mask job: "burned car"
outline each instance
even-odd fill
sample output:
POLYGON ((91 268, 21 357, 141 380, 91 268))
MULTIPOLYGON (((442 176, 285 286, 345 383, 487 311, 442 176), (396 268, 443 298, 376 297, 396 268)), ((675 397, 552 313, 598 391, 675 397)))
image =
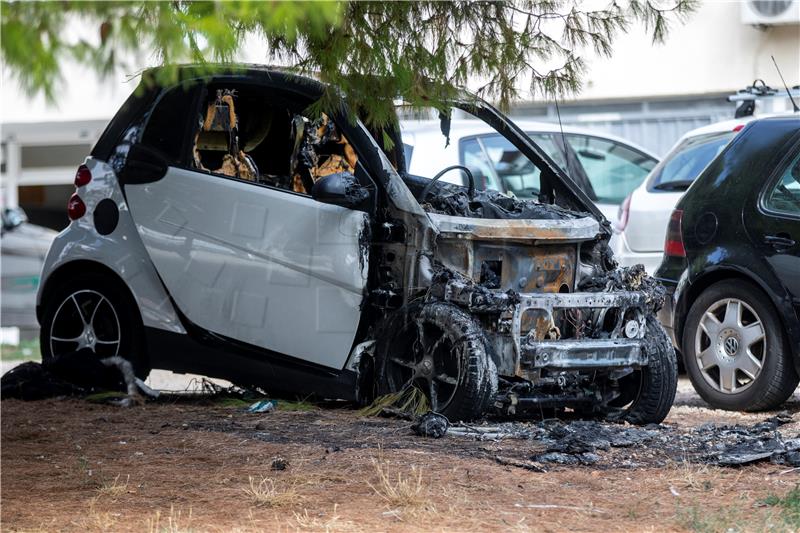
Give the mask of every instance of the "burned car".
POLYGON ((425 393, 432 409, 454 420, 477 418, 488 412, 521 414, 561 409, 643 423, 660 422, 670 409, 676 386, 675 354, 654 313, 663 301, 663 289, 640 269, 618 270, 608 247, 609 225, 587 197, 520 129, 490 106, 474 98, 453 104, 488 124, 517 147, 540 177, 539 198, 524 201, 475 187, 476 168, 450 166, 432 177, 408 175, 397 129, 369 130, 342 106, 312 115, 309 110, 326 89, 318 82, 279 71, 250 66, 210 75, 186 66, 177 87, 160 87, 145 83, 124 104, 75 176, 76 191, 68 203, 70 226, 57 237, 47 257, 37 307, 44 358, 87 347, 102 357, 117 355, 129 359, 140 377, 154 367, 221 377, 270 391, 369 402, 376 397, 416 387, 425 393), (444 172, 463 172, 470 182, 466 188, 441 181, 444 172))

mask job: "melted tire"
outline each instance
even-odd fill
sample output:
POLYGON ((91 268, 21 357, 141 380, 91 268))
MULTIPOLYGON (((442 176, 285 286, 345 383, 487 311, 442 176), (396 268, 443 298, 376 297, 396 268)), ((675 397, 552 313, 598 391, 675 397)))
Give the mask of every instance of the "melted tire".
POLYGON ((484 415, 497 393, 497 370, 488 350, 487 343, 480 326, 469 314, 453 305, 437 302, 432 303, 414 304, 395 312, 387 318, 379 329, 378 342, 376 348, 376 358, 378 373, 378 393, 383 394, 397 392, 398 384, 392 381, 387 373, 387 361, 394 347, 408 345, 409 326, 416 327, 415 323, 430 324, 442 330, 450 340, 463 370, 460 374, 453 397, 439 412, 444 415, 452 422, 474 420, 484 415))
POLYGON ((630 380, 625 384, 634 390, 624 391, 629 394, 632 401, 623 411, 613 417, 633 424, 642 425, 662 422, 669 412, 674 401, 677 387, 677 362, 675 351, 667 334, 654 316, 647 316, 647 332, 645 338, 651 340, 648 350, 648 365, 630 377, 639 378, 630 380))

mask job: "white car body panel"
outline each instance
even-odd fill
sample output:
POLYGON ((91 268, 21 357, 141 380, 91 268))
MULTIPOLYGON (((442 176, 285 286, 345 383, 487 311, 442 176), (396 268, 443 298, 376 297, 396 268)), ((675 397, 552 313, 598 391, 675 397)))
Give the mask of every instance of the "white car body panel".
MULTIPOLYGON (((112 169, 104 162, 89 158, 86 162, 93 176, 89 184, 79 188, 79 192, 87 207, 87 213, 93 212, 97 203, 106 198, 110 198, 116 203, 119 210, 119 219, 117 227, 110 235, 102 236, 96 231, 91 216, 85 216, 73 222, 56 237, 49 251, 43 267, 43 273, 50 275, 57 269, 72 261, 85 260, 100 263, 110 268, 126 283, 138 305, 144 326, 179 333, 186 333, 177 315, 140 238, 112 169)), ((37 296, 37 303, 41 304, 41 286, 37 296)))
POLYGON ((200 172, 171 168, 163 178, 153 183, 126 186, 127 200, 149 256, 178 307, 191 322, 209 331, 257 346, 333 368, 342 368, 352 346, 360 318, 360 309, 367 277, 367 256, 360 243, 367 219, 366 213, 319 202, 309 197, 200 172))
POLYGON ((644 253, 653 252, 660 253, 663 249, 667 226, 673 209, 684 193, 683 192, 661 191, 655 194, 648 192, 645 183, 632 193, 628 222, 624 235, 626 244, 632 252, 639 252, 644 253))
MULTIPOLYGON (((653 274, 663 260, 663 248, 668 224, 672 212, 685 191, 648 191, 650 175, 632 192, 626 228, 621 232, 616 231, 610 242, 616 260, 623 266, 631 266, 642 263, 649 274, 653 274)), ((715 123, 691 130, 679 138, 664 158, 665 162, 681 144, 689 138, 716 133, 733 132, 736 127, 741 126, 754 119, 754 116, 715 123)), ((618 220, 617 215, 611 220, 618 220)))

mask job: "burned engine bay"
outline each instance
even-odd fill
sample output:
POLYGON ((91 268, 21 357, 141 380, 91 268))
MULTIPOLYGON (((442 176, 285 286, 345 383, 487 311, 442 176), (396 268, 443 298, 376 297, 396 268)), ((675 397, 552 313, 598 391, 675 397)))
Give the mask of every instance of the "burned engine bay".
MULTIPOLYGON (((405 363, 413 370, 407 377, 430 395, 439 394, 439 410, 448 411, 440 395, 458 400, 457 392, 448 393, 447 384, 463 384, 465 369, 452 370, 459 364, 475 365, 474 359, 450 365, 450 373, 436 361, 449 357, 440 349, 445 344, 452 353, 462 344, 484 343, 487 355, 485 372, 493 383, 485 389, 487 410, 504 415, 540 414, 566 408, 588 415, 598 415, 640 423, 660 422, 671 407, 676 385, 675 356, 670 341, 654 316, 666 298, 664 289, 640 266, 619 269, 608 247, 607 223, 602 217, 532 200, 521 200, 490 191, 472 191, 450 184, 440 184, 421 204, 434 229, 434 235, 417 251, 416 278, 403 271, 414 267, 409 243, 393 244, 391 225, 385 224, 386 238, 381 251, 381 286, 376 292, 385 307, 391 307, 392 296, 398 297, 403 278, 411 288, 410 306, 402 307, 419 328, 413 358, 405 363), (432 306, 445 303, 453 312, 451 317, 440 309, 434 315, 414 312, 413 306, 432 306), (475 332, 462 341, 457 330, 475 332)), ((410 175, 404 180, 418 199, 423 182, 410 175)), ((401 355, 384 356, 393 361, 401 355)))

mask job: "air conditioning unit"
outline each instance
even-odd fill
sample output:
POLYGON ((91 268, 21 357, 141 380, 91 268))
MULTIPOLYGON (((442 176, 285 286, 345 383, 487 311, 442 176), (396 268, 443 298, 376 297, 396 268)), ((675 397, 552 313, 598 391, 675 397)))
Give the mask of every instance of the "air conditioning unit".
POLYGON ((741 20, 743 24, 762 26, 781 25, 796 25, 800 24, 800 0, 743 0, 741 3, 741 20))

